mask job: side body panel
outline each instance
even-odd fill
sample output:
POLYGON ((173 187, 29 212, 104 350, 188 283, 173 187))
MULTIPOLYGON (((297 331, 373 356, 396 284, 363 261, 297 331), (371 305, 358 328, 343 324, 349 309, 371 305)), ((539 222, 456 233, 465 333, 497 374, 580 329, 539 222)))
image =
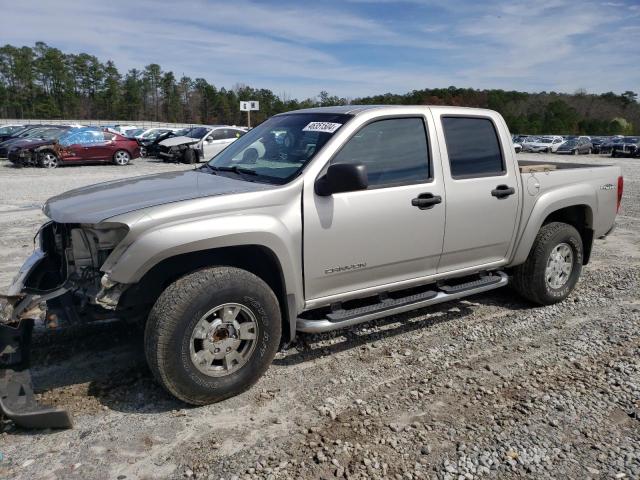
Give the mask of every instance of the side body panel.
POLYGON ((131 227, 129 233, 113 252, 102 267, 114 281, 127 284, 135 283, 156 264, 167 258, 186 253, 233 246, 256 245, 268 248, 279 261, 284 279, 286 294, 294 296, 298 313, 303 310, 304 302, 301 256, 302 237, 300 204, 301 200, 302 179, 298 179, 285 187, 266 191, 200 198, 160 206, 111 217, 108 221, 126 223, 131 227))
POLYGON ((613 166, 595 166, 591 168, 583 165, 578 168, 562 169, 541 173, 526 173, 521 175, 524 189, 523 202, 523 221, 519 228, 515 250, 510 262, 511 267, 523 263, 527 257, 540 228, 548 216, 554 212, 566 207, 579 206, 587 207, 587 226, 594 230, 594 238, 604 235, 612 228, 615 222, 617 198, 617 190, 612 186, 617 186, 617 179, 621 174, 620 168, 613 166))

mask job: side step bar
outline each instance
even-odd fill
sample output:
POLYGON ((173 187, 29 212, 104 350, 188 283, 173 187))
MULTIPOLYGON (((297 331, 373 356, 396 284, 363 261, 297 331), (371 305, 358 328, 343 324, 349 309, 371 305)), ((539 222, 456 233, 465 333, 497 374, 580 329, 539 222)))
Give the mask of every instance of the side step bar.
POLYGON ((297 331, 308 333, 321 333, 343 328, 400 313, 461 298, 499 288, 508 284, 508 275, 503 272, 494 272, 494 274, 485 276, 463 283, 452 286, 444 285, 440 286, 435 290, 431 290, 418 294, 396 299, 383 299, 377 304, 351 309, 341 309, 335 310, 323 317, 315 319, 298 318, 296 324, 297 331))

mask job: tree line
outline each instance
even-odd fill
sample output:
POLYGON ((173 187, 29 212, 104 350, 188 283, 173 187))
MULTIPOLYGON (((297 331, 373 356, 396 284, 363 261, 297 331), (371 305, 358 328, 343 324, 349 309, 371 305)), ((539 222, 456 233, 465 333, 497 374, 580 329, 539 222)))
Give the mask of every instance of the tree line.
POLYGON ((256 124, 275 114, 301 108, 349 104, 423 104, 480 107, 497 110, 504 116, 512 132, 535 134, 543 133, 600 134, 640 134, 640 106, 637 93, 632 92, 595 94, 579 91, 572 94, 551 92, 532 93, 498 90, 481 90, 453 87, 417 90, 404 94, 386 94, 351 99, 332 96, 323 90, 317 97, 301 100, 291 99, 267 89, 258 89, 239 84, 229 89, 218 87, 203 78, 178 77, 171 71, 164 71, 160 65, 152 63, 141 69, 134 68, 122 74, 111 60, 104 62, 86 53, 67 53, 39 41, 32 47, 0 46, 0 118, 145 120, 178 123, 227 124, 245 124, 245 114, 239 111, 239 100, 256 100, 260 101, 260 112, 252 112, 252 123, 256 124))

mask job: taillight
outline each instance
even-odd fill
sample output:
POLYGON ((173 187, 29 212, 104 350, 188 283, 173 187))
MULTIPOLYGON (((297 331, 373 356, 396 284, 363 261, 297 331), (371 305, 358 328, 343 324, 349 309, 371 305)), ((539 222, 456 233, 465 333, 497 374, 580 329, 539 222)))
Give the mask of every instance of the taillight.
POLYGON ((623 188, 624 184, 622 175, 618 177, 617 190, 617 207, 616 211, 618 214, 620 207, 623 194, 623 188))

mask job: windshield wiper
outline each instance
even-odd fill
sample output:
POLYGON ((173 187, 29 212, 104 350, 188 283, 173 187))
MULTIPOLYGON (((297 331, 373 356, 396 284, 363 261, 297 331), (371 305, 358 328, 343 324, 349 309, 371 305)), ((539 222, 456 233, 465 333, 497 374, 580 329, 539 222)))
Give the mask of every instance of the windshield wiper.
POLYGON ((259 174, 251 169, 240 167, 236 165, 232 166, 210 166, 209 164, 209 168, 214 171, 231 172, 238 174, 245 174, 255 176, 259 174))

